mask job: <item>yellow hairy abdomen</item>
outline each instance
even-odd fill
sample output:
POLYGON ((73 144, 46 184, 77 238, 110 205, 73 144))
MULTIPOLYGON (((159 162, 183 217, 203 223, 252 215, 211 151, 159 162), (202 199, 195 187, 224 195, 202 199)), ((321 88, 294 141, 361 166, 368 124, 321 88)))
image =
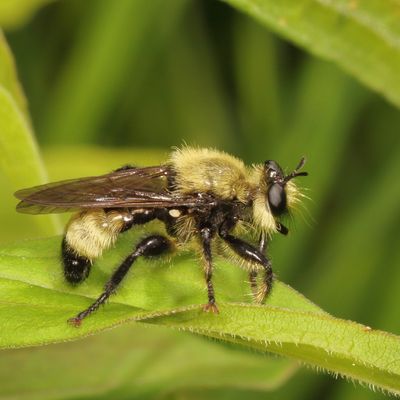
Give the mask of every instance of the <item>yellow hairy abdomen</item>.
POLYGON ((116 239, 124 224, 123 215, 117 212, 106 212, 102 209, 96 210, 84 211, 74 215, 71 219, 67 226, 66 233, 66 240, 69 246, 78 254, 92 260, 100 256, 104 250, 110 247, 115 243, 116 239))
POLYGON ((184 194, 196 192, 207 193, 212 193, 225 199, 237 199, 246 203, 249 194, 250 186, 246 179, 247 173, 247 169, 242 161, 226 153, 211 149, 198 149, 187 147, 174 151, 171 156, 170 161, 176 172, 176 183, 177 191, 184 194))

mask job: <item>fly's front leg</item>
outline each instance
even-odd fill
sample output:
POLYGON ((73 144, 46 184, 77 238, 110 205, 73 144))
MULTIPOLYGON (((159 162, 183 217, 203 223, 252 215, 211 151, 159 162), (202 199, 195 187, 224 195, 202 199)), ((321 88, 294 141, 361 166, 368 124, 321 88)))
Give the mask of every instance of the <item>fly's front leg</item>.
POLYGON ((250 286, 254 299, 257 299, 258 295, 258 290, 257 277, 258 275, 257 270, 252 269, 252 270, 249 271, 249 280, 250 286))
POLYGON ((212 262, 211 243, 212 233, 211 228, 205 227, 200 230, 201 241, 203 250, 204 266, 204 270, 207 288, 208 298, 208 303, 202 307, 204 311, 208 312, 219 313, 218 309, 215 303, 215 297, 214 290, 212 282, 212 275, 213 269, 212 262))
POLYGON ((256 301, 262 303, 271 291, 273 280, 273 275, 270 260, 258 249, 245 241, 230 234, 230 230, 232 225, 229 221, 221 226, 219 233, 221 237, 237 255, 254 265, 250 270, 250 282, 256 301), (258 289, 256 281, 257 271, 261 267, 264 273, 264 274, 262 283, 258 289))
MULTIPOLYGON (((250 285, 254 298, 257 299, 258 293, 257 278, 257 274, 258 276, 257 270, 251 270, 249 273, 249 279, 250 285)), ((261 253, 265 255, 268 244, 268 240, 266 235, 263 231, 260 235, 259 239, 258 248, 260 252, 261 253)))
POLYGON ((166 237, 159 235, 152 235, 140 241, 133 252, 129 255, 115 271, 105 286, 104 291, 93 304, 73 318, 69 319, 68 322, 75 326, 79 326, 84 318, 88 316, 98 309, 115 291, 138 257, 142 256, 147 257, 158 256, 166 252, 171 249, 171 242, 166 237))
POLYGON ((259 239, 259 243, 258 248, 261 253, 264 254, 266 253, 268 245, 268 238, 264 232, 261 232, 259 239))

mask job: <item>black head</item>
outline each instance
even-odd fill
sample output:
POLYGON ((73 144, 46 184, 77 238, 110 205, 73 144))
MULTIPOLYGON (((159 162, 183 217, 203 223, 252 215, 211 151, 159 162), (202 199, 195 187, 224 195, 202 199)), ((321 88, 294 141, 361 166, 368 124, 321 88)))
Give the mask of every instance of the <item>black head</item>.
POLYGON ((271 160, 266 161, 264 165, 264 174, 268 189, 267 192, 267 199, 269 207, 273 215, 277 217, 283 215, 287 210, 287 196, 285 187, 288 181, 298 176, 305 176, 309 174, 306 172, 297 172, 305 165, 305 158, 303 157, 293 172, 285 176, 283 171, 279 164, 271 160))

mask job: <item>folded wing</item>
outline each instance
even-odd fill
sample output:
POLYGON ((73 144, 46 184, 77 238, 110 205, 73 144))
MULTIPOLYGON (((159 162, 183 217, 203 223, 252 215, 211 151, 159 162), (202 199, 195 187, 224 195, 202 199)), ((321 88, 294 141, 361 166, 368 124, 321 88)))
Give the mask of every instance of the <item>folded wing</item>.
POLYGON ((88 208, 155 208, 188 207, 199 205, 200 199, 194 195, 181 197, 167 190, 167 178, 173 173, 168 165, 152 167, 124 169, 100 176, 75 179, 51 183, 17 191, 14 195, 21 200, 17 207, 18 212, 33 214, 58 213, 88 208))

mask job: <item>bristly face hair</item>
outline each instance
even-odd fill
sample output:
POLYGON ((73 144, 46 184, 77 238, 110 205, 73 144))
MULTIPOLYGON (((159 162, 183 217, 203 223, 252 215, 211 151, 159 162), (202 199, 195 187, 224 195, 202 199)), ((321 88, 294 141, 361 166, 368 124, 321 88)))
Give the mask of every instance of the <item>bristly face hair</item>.
POLYGON ((138 257, 161 256, 188 245, 200 254, 205 274, 208 301, 203 307, 204 311, 218 312, 212 280, 213 266, 213 248, 219 255, 229 258, 249 272, 250 287, 257 302, 263 302, 271 291, 273 280, 271 263, 266 254, 267 241, 276 232, 286 235, 289 231, 280 220, 300 199, 299 192, 292 180, 297 177, 306 176, 307 172, 299 172, 305 164, 304 157, 290 174, 286 175, 276 161, 269 160, 253 168, 246 167, 242 161, 226 153, 215 150, 185 147, 172 152, 168 162, 162 165, 142 168, 124 166, 106 175, 61 181, 18 191, 15 196, 21 200, 17 207, 18 212, 37 214, 76 211, 67 225, 61 249, 65 279, 72 284, 78 284, 88 277, 93 262, 107 249, 114 246, 119 234, 137 225, 142 225, 153 220, 159 220, 165 225, 167 234, 163 233, 150 235, 137 243, 133 250, 112 274, 105 286, 105 290, 92 305, 68 321, 78 327, 82 320, 98 309, 113 294, 138 257), (259 233, 258 243, 250 243, 234 234, 250 228, 259 233), (257 275, 261 271, 263 275, 261 282, 257 282, 257 275), (218 241, 221 246, 211 246, 218 241))

